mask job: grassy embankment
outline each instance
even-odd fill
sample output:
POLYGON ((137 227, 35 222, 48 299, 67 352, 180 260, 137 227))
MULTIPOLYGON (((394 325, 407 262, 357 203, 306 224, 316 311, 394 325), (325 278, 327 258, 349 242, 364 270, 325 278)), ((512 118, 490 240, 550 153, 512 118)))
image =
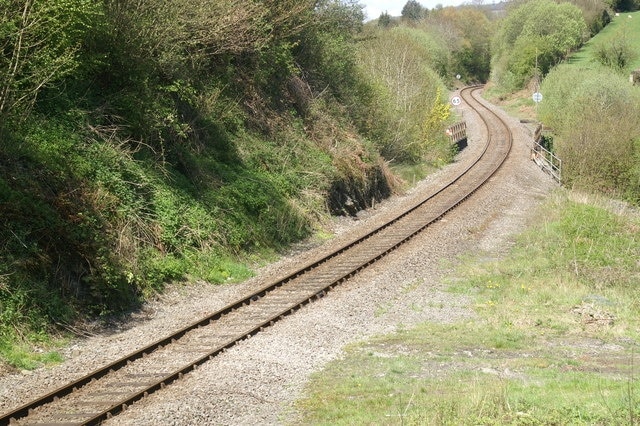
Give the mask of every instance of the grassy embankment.
MULTIPOLYGON (((571 64, 582 67, 589 67, 596 66, 598 47, 603 44, 610 45, 622 38, 631 46, 640 46, 640 12, 627 12, 620 14, 612 19, 611 23, 600 33, 590 40, 577 52, 572 54, 568 62, 571 64)), ((622 70, 627 75, 633 70, 640 68, 640 55, 636 55, 622 70)))

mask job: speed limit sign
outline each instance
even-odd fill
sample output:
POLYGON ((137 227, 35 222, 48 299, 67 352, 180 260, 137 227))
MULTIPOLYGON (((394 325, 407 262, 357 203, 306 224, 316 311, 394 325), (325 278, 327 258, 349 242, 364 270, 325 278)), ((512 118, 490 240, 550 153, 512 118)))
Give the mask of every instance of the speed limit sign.
POLYGON ((461 98, 457 96, 456 96, 451 99, 451 101, 452 105, 457 106, 461 104, 461 98))

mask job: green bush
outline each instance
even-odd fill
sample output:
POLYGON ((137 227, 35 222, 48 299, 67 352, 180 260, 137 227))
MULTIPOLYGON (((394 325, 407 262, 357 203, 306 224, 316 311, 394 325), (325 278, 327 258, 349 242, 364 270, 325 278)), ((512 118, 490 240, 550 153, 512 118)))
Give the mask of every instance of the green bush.
POLYGON ((615 69, 613 70, 621 71, 625 70, 631 63, 635 61, 638 55, 638 52, 627 38, 624 32, 619 31, 617 35, 613 37, 613 39, 601 43, 595 46, 594 53, 597 61, 603 65, 615 69))
POLYGON ((88 34, 101 16, 101 9, 98 3, 85 0, 51 0, 26 2, 6 1, 0 2, 0 16, 4 17, 0 23, 0 45, 4 53, 0 58, 0 116, 4 124, 13 119, 26 120, 40 93, 45 89, 61 85, 64 79, 82 66, 79 46, 84 42, 88 34))
POLYGON ((541 103, 539 113, 542 120, 553 129, 557 136, 554 140, 554 147, 563 161, 563 178, 568 185, 575 185, 579 187, 628 197, 633 200, 637 200, 640 189, 635 183, 637 179, 638 139, 640 139, 640 122, 636 119, 640 114, 640 92, 622 76, 611 73, 607 68, 581 69, 569 66, 560 66, 552 71, 545 80, 542 86, 545 96, 545 102, 541 103))

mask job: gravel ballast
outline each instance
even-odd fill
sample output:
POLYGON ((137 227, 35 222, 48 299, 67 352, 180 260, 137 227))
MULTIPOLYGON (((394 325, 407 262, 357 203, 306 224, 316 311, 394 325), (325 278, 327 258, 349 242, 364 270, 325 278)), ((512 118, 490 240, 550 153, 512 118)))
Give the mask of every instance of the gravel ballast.
MULTIPOLYGON (((326 363, 339 357, 346 345, 372 336, 396 331, 426 321, 453 322, 473 315, 469 299, 445 292, 442 279, 452 274, 460 256, 470 253, 493 259, 501 257, 513 243, 513 237, 529 224, 537 207, 556 185, 529 158, 532 130, 510 118, 506 118, 514 131, 514 147, 506 165, 468 201, 399 249, 332 291, 328 295, 222 354, 179 381, 135 404, 126 411, 105 423, 110 425, 173 424, 258 425, 295 423, 297 417, 292 403, 300 397, 310 374, 320 371, 326 363)), ((149 303, 129 322, 91 337, 77 340, 62 352, 67 361, 57 366, 29 372, 7 373, 0 376, 0 412, 6 412, 33 396, 45 393, 68 380, 116 359, 198 318, 213 312, 303 260, 340 244, 354 233, 395 214, 401 206, 410 204, 417 195, 445 181, 474 157, 482 142, 482 126, 464 105, 458 108, 466 121, 470 137, 468 148, 456 157, 456 162, 423 180, 405 195, 392 198, 353 218, 337 218, 334 223, 335 237, 321 246, 293 253, 262 269, 255 278, 237 285, 213 286, 203 283, 174 286, 156 300, 149 303)))

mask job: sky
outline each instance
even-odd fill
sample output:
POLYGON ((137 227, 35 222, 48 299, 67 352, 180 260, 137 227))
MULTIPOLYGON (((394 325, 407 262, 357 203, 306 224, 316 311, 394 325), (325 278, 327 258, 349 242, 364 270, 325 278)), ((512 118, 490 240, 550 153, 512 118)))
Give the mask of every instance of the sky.
MULTIPOLYGON (((406 0, 359 0, 359 3, 365 6, 366 20, 376 19, 385 11, 392 16, 400 16, 403 7, 406 3, 406 0)), ((433 9, 436 5, 440 4, 443 6, 457 6, 467 2, 464 0, 417 0, 421 5, 429 9, 433 9)))

